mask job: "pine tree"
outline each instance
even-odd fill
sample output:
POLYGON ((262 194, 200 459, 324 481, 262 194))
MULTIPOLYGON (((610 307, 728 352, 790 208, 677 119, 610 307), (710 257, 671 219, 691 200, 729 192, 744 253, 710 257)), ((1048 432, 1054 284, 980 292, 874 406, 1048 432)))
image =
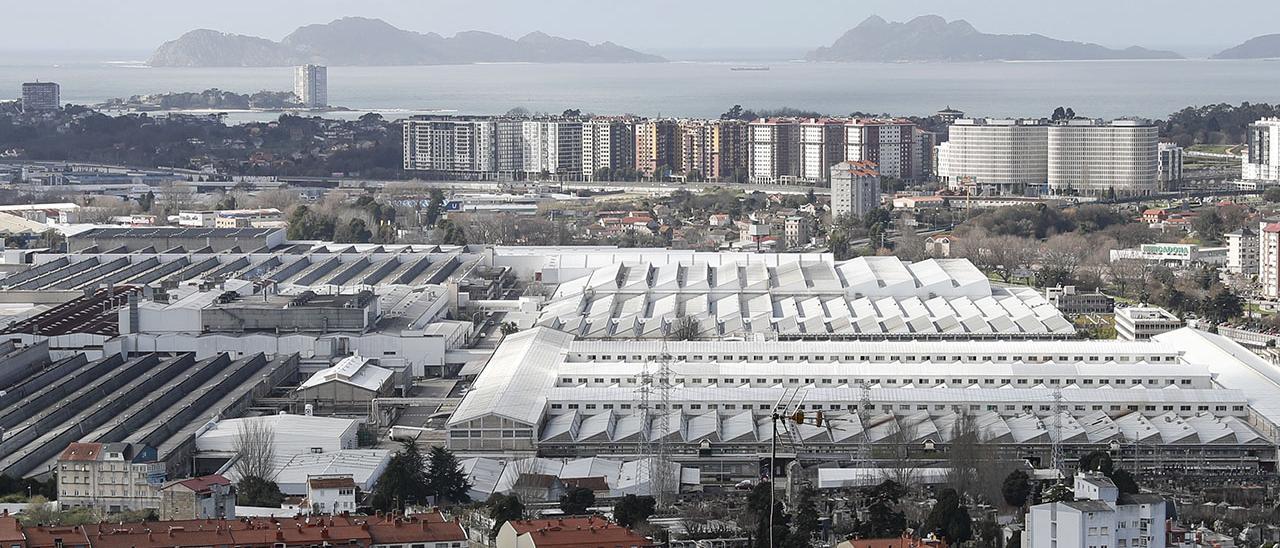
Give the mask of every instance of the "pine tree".
POLYGON ((431 449, 426 480, 428 492, 442 499, 455 503, 464 503, 470 501, 469 491, 471 487, 456 458, 450 451, 442 447, 436 446, 431 449))
POLYGON ((402 511, 409 502, 425 502, 425 497, 431 492, 427 483, 424 461, 415 443, 411 441, 405 441, 402 448, 392 458, 374 491, 371 505, 378 510, 387 511, 398 509, 402 511))

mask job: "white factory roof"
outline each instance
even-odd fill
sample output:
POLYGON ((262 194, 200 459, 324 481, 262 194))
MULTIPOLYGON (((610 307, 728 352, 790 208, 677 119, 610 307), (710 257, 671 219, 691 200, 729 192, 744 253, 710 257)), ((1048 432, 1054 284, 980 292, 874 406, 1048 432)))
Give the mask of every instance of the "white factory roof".
POLYGON ((591 269, 565 268, 554 275, 560 282, 537 323, 587 338, 664 338, 678 317, 697 318, 704 337, 713 337, 767 333, 785 336, 830 335, 860 338, 879 336, 908 337, 915 335, 932 337, 1070 335, 1075 329, 1038 291, 1022 288, 994 288, 980 271, 966 260, 929 260, 907 264, 894 257, 864 257, 841 262, 795 261, 773 264, 728 260, 704 263, 700 257, 679 262, 679 255, 658 261, 608 262, 591 269))
POLYGON ((340 360, 336 365, 319 371, 298 386, 297 391, 301 391, 332 382, 336 382, 353 386, 366 390, 375 392, 381 389, 393 374, 391 370, 375 366, 357 353, 340 360))
POLYGON ((574 337, 567 334, 547 329, 531 329, 508 336, 504 339, 449 421, 452 425, 493 414, 527 424, 536 425, 541 417, 546 398, 546 388, 555 383, 556 367, 564 350, 574 337))
MULTIPOLYGON (((649 459, 625 461, 594 457, 570 460, 566 460, 532 457, 510 461, 491 458, 477 457, 461 460, 460 465, 471 485, 470 496, 476 500, 482 500, 495 493, 508 493, 514 490, 522 474, 533 474, 555 477, 562 482, 590 478, 601 478, 609 488, 608 497, 619 497, 627 494, 646 495, 651 494, 649 459)), ((685 468, 677 463, 667 463, 684 484, 696 484, 701 481, 698 469, 685 468)))
MULTIPOLYGON (((1013 440, 1036 443, 1049 438, 1042 424, 1060 394, 1064 442, 1134 435, 1175 443, 1255 442, 1259 434, 1243 420, 1246 405, 1272 421, 1280 421, 1280 372, 1263 360, 1222 337, 1186 329, 1163 335, 1153 342, 1099 341, 958 341, 896 342, 574 341, 570 335, 546 328, 532 328, 504 340, 449 423, 453 429, 472 419, 493 415, 540 427, 539 439, 546 443, 622 442, 643 436, 651 425, 641 425, 635 409, 639 384, 632 381, 665 352, 672 357, 673 386, 667 397, 686 410, 673 410, 672 431, 650 433, 694 441, 700 436, 748 441, 762 439, 755 416, 789 389, 802 388, 807 404, 837 414, 865 396, 881 411, 916 414, 911 422, 928 432, 950 432, 947 416, 958 408, 989 414, 990 427, 1013 440), (857 376, 880 379, 863 390, 857 376), (974 384, 973 379, 996 378, 1000 382, 974 384), (825 382, 815 380, 823 376, 848 375, 825 382), (1043 375, 1043 382, 1015 380, 1043 375), (1045 386, 1053 378, 1062 384, 1045 386), (890 377, 905 384, 889 384, 890 377)), ((862 432, 859 426, 812 434, 848 438, 862 432)), ((872 437, 889 434, 871 427, 872 437)))
MULTIPOLYGON (((312 476, 325 475, 350 475, 361 490, 370 492, 390 461, 392 452, 388 450, 378 449, 347 449, 338 451, 321 453, 302 453, 285 456, 277 454, 273 462, 276 475, 273 480, 277 483, 283 493, 287 495, 305 495, 308 478, 312 476)), ((234 483, 239 481, 239 475, 232 460, 226 466, 222 474, 234 483)))
POLYGON ((295 454, 311 453, 312 448, 319 447, 327 451, 355 446, 359 420, 350 419, 287 414, 278 414, 256 417, 225 419, 212 423, 199 431, 196 437, 196 449, 200 452, 232 454, 236 452, 236 446, 242 427, 250 421, 259 421, 272 432, 276 456, 286 458, 295 454))
POLYGON ((1190 328, 1182 328, 1154 336, 1151 340, 1157 344, 1177 348, 1185 352, 1187 358, 1203 364, 1216 376, 1216 382, 1224 387, 1239 390, 1248 398, 1251 409, 1274 425, 1280 425, 1280 368, 1225 337, 1190 328))
POLYGON ((24 218, 14 214, 6 213, 0 213, 0 234, 12 235, 23 234, 31 235, 40 234, 50 230, 54 230, 54 227, 24 218))

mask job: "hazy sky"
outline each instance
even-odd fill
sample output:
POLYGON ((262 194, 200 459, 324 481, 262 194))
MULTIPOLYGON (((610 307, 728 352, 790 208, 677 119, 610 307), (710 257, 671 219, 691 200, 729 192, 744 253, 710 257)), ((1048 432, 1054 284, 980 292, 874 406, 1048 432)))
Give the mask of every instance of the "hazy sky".
POLYGON ((206 28, 279 39, 298 26, 353 15, 382 18, 403 29, 450 34, 462 30, 485 30, 515 37, 533 30, 592 41, 612 40, 630 47, 655 50, 758 47, 810 47, 827 44, 872 13, 894 21, 931 13, 951 19, 964 18, 985 32, 1045 34, 1056 38, 1096 42, 1110 46, 1193 47, 1230 46, 1256 35, 1280 32, 1280 2, 1273 0, 932 0, 240 0, 49 0, 5 3, 0 50, 148 50, 193 28, 206 28))

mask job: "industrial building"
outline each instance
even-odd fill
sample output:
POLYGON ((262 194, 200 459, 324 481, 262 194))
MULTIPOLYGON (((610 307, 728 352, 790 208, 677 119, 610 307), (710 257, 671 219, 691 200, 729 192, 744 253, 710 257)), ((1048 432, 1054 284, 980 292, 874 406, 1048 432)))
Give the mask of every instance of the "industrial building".
POLYGON ((823 425, 779 425, 779 441, 788 451, 821 460, 840 459, 875 444, 902 448, 926 459, 967 430, 999 448, 1001 456, 1046 463, 1055 440, 1070 458, 1104 447, 1153 468, 1274 469, 1276 457, 1272 442, 1280 416, 1275 397, 1280 381, 1268 362, 1219 336, 1188 329, 1157 336, 1150 342, 1092 341, 760 341, 593 341, 539 327, 506 338, 448 423, 450 448, 465 454, 498 454, 535 450, 544 458, 641 455, 651 440, 666 439, 679 459, 717 458, 730 473, 747 478, 757 473, 757 455, 769 448, 775 434, 770 417, 782 402, 797 402, 804 410, 826 414, 823 425), (653 377, 664 363, 670 371, 664 382, 653 377))
POLYGON ((119 443, 155 448, 154 461, 163 464, 154 474, 157 480, 188 475, 196 431, 215 417, 239 415, 252 404, 255 397, 264 395, 274 386, 297 376, 297 356, 282 356, 270 361, 260 353, 235 359, 226 353, 199 360, 191 352, 171 356, 149 353, 126 356, 118 354, 91 360, 81 353, 58 359, 50 358, 47 346, 38 343, 0 358, 0 371, 22 371, 21 377, 0 384, 0 472, 12 477, 37 476, 53 471, 59 456, 73 443, 109 445, 119 443))

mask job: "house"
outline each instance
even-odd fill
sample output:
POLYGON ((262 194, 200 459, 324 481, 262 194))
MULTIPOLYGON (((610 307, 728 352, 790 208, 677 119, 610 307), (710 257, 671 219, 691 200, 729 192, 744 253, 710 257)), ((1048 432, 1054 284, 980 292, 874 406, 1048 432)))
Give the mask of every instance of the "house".
POLYGON ((904 532, 901 537, 893 538, 863 539, 849 539, 839 543, 835 548, 947 548, 947 544, 943 539, 929 538, 916 538, 908 532, 904 532))
POLYGON ((1168 212, 1163 209, 1147 209, 1142 214, 1142 221, 1148 225, 1160 223, 1164 222, 1168 217, 1168 212))
POLYGON ((9 548, 26 548, 26 538, 24 534, 20 523, 16 518, 11 516, 5 511, 0 517, 0 547, 9 548))
POLYGON ((959 239, 951 234, 937 234, 931 235, 925 238, 925 253, 931 257, 950 258, 952 251, 952 245, 959 239))
POLYGON ((307 483, 307 492, 303 507, 315 514, 338 514, 344 512, 354 512, 356 508, 356 485, 352 475, 325 475, 309 477, 307 483))
POLYGON ((657 546, 652 540, 624 527, 597 516, 508 521, 500 529, 495 542, 495 548, 544 548, 548 547, 563 548, 649 548, 657 546))
POLYGON ((220 475, 214 474, 188 479, 171 481, 160 488, 160 516, 162 520, 205 519, 235 519, 236 490, 230 480, 220 475))
POLYGON ((1122 494, 1111 480, 1099 472, 1085 471, 1075 476, 1074 493, 1076 500, 1033 505, 1028 514, 1028 548, 1087 548, 1103 546, 1118 548, 1166 548, 1165 500, 1157 495, 1147 494, 1122 494))

